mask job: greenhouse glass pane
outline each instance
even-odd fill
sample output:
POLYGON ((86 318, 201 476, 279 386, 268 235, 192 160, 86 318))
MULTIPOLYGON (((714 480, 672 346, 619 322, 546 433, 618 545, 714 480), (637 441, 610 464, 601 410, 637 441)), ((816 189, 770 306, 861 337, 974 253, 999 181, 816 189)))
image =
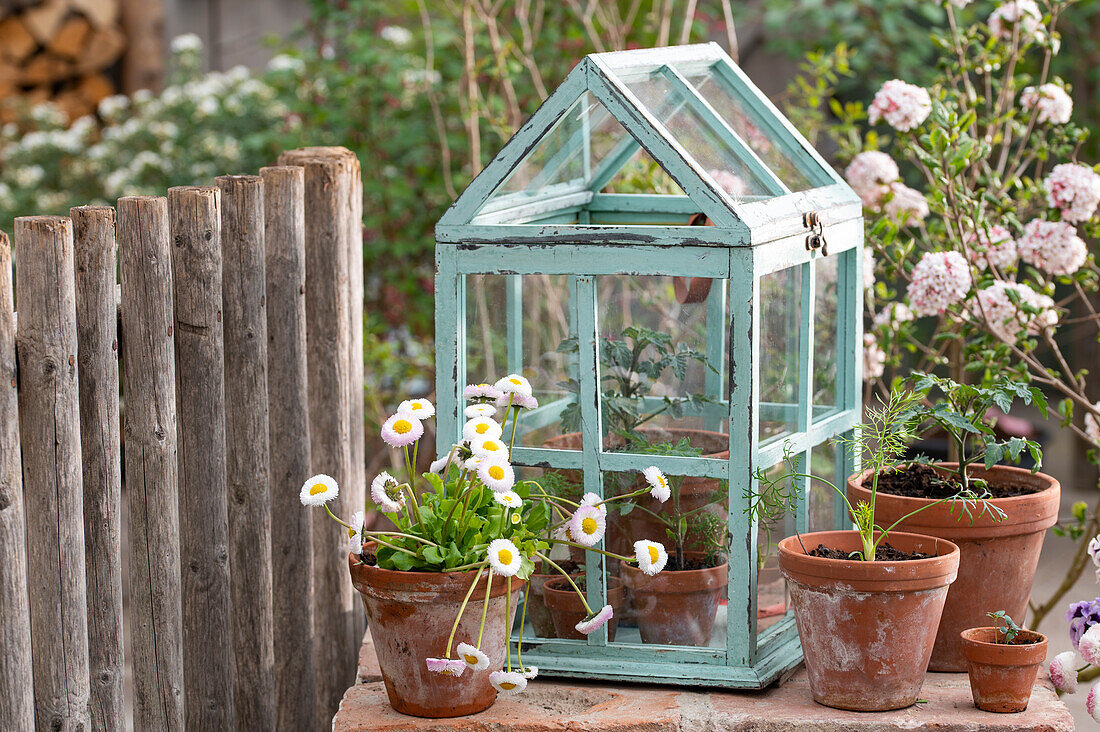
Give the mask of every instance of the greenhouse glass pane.
POLYGON ((782 192, 756 174, 731 144, 721 137, 672 81, 659 72, 644 77, 624 80, 626 86, 683 147, 696 162, 700 169, 705 172, 736 202, 761 197, 771 197, 782 192))

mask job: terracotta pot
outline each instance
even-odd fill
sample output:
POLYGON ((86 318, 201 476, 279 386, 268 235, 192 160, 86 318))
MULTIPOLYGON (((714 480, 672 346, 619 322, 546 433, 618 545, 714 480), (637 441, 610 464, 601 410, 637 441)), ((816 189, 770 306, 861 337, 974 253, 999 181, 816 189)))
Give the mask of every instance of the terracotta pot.
MULTIPOLYGON (((680 304, 700 303, 705 301, 710 292, 713 280, 709 278, 673 276, 674 293, 677 300, 680 304)), ((688 222, 688 226, 716 226, 713 222, 702 213, 692 214, 688 222)))
POLYGON ((888 536, 891 545, 905 552, 919 551, 933 556, 923 560, 870 562, 822 558, 807 555, 802 547, 815 548, 820 544, 845 551, 859 551, 862 545, 856 531, 827 531, 788 537, 778 543, 779 563, 788 584, 813 698, 825 706, 860 711, 882 711, 907 707, 918 700, 948 587, 955 578, 959 562, 959 548, 947 540, 894 531, 888 536))
POLYGON ((620 569, 623 582, 629 590, 631 606, 643 643, 695 646, 707 646, 712 634, 719 600, 728 582, 728 562, 712 568, 677 571, 665 570, 651 577, 636 567, 622 561, 620 569))
POLYGON ((1030 641, 1026 644, 1010 645, 994 642, 999 631, 993 627, 979 627, 962 631, 960 635, 961 649, 967 663, 967 669, 975 705, 985 711, 1001 713, 1022 712, 1027 708, 1040 665, 1046 659, 1048 643, 1045 635, 1023 629, 1018 637, 1030 641))
MULTIPOLYGON (((587 614, 579 597, 565 578, 559 576, 545 583, 543 590, 545 603, 550 612, 555 630, 554 637, 578 640, 584 640, 588 637, 576 630, 575 625, 585 618, 587 614)), ((623 594, 621 580, 610 575, 607 579, 607 602, 613 607, 614 615, 607 625, 609 642, 614 640, 618 622, 617 617, 622 606, 623 594)), ((583 583, 574 578, 582 589, 583 583)))
MULTIPOLYGON (((527 615, 537 636, 541 638, 553 638, 557 637, 551 614, 545 603, 544 592, 544 585, 549 581, 562 576, 557 572, 550 574, 532 574, 529 579, 530 585, 530 590, 528 594, 528 602, 527 615)), ((574 579, 579 575, 573 574, 574 579)))
MULTIPOLYGON (((990 502, 1006 513, 1006 520, 996 522, 988 512, 971 523, 957 511, 952 515, 951 503, 943 503, 922 511, 899 525, 905 531, 947 539, 960 547, 961 556, 958 577, 948 594, 929 668, 933 671, 961 672, 967 669, 962 653, 960 632, 987 622, 985 612, 1003 609, 1010 617, 1022 617, 1026 610, 1046 530, 1057 522, 1060 499, 1059 481, 1047 475, 1009 466, 996 466, 991 470, 973 469, 971 474, 996 483, 999 478, 1041 487, 1041 492, 1017 497, 994 499, 990 502)), ((876 523, 887 526, 911 511, 934 502, 930 499, 902 497, 879 492, 875 501, 876 523)), ((871 471, 865 471, 849 480, 847 492, 850 502, 870 501, 870 490, 861 485, 871 471)), ((955 463, 940 463, 936 468, 953 468, 955 463)))
MULTIPOLYGON (((391 706, 401 713, 422 717, 439 718, 473 714, 488 708, 496 698, 496 692, 489 682, 489 670, 502 668, 505 660, 505 580, 494 578, 481 650, 490 658, 490 669, 476 672, 468 669, 458 678, 429 672, 424 664, 427 657, 442 657, 454 619, 476 573, 472 572, 433 573, 388 570, 365 564, 357 556, 349 555, 349 566, 353 585, 362 597, 381 672, 391 706)), ((454 642, 476 642, 480 625, 480 614, 468 606, 458 627, 454 642)), ((525 585, 513 577, 510 626, 525 585)), ((486 580, 484 574, 474 591, 470 604, 480 606, 486 580)))

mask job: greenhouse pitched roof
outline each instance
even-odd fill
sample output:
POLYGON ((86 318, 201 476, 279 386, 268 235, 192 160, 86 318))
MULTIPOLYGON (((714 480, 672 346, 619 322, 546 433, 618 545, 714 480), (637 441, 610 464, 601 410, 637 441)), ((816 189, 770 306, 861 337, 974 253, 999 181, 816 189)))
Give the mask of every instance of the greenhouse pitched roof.
POLYGON ((664 226, 684 226, 691 213, 703 213, 721 232, 713 232, 710 238, 737 236, 742 244, 758 243, 762 236, 757 230, 783 218, 840 205, 858 217, 860 200, 716 43, 594 54, 585 57, 457 199, 439 221, 436 237, 441 241, 496 239, 492 227, 520 227, 541 223, 529 238, 549 233, 561 239, 599 223, 601 228, 625 228, 639 223, 629 212, 643 210, 668 214, 664 226), (592 207, 619 212, 596 222, 584 214, 592 207))

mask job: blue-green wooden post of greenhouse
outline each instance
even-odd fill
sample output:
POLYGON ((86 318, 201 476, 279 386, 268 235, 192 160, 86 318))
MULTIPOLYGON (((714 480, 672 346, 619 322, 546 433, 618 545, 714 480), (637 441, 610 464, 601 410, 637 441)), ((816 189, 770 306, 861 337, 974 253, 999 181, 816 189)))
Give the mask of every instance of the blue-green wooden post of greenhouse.
MULTIPOLYGON (((693 476, 727 481, 729 588, 724 617, 706 647, 643 644, 636 630, 620 627, 613 643, 605 627, 581 641, 538 637, 524 629, 524 659, 547 675, 747 688, 765 687, 802 660, 792 612, 758 626, 759 528, 744 510, 758 470, 776 466, 789 454, 809 468, 814 448, 852 430, 860 420, 862 219, 859 199, 716 44, 591 55, 583 60, 461 195, 436 225, 438 450, 444 454, 462 432, 461 386, 504 375, 468 372, 467 363, 485 343, 501 343, 497 361, 531 376, 541 407, 525 415, 511 459, 520 468, 580 471, 584 489, 603 496, 607 473, 632 473, 654 464, 669 476, 693 476), (635 454, 605 446, 600 348, 611 278, 632 278, 651 300, 669 296, 672 276, 711 278, 712 285, 701 312, 708 368, 700 379, 706 401, 685 407, 685 418, 728 435, 729 457, 635 454), (550 277, 562 283, 567 333, 577 338, 577 351, 561 358, 576 386, 571 393, 555 385, 541 338, 549 322, 524 307, 540 307, 530 282, 549 287, 550 277), (816 315, 824 304, 836 310, 836 383, 825 384, 814 362, 816 315), (468 344, 467 286, 473 282, 498 299, 487 309, 500 330, 468 344), (573 397, 580 408, 579 448, 545 446, 573 397), (795 271, 800 285, 775 323, 768 315, 774 276, 795 271), (762 380, 793 380, 790 401, 763 401, 762 380), (818 287, 816 269, 826 256, 836 259, 836 286, 818 287), (778 370, 763 331, 779 327, 786 352, 778 370), (638 178, 635 171, 653 163, 663 178, 638 178), (714 226, 687 226, 689 217, 703 212, 714 226), (833 395, 831 404, 814 404, 822 385, 833 395)), ((592 606, 604 605, 611 565, 591 551, 586 556, 586 593, 592 606)), ((841 480, 858 466, 853 457, 837 447, 830 477, 841 480)), ((795 504, 787 527, 802 532, 809 528, 807 496, 795 504)), ((840 506, 833 514, 839 527, 846 520, 840 506)))

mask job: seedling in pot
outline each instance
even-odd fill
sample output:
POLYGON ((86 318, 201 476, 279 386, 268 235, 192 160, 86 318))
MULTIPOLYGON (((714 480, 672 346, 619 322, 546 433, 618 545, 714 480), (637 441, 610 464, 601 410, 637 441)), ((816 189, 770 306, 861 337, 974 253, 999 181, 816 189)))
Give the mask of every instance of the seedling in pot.
POLYGON ((988 512, 997 520, 1004 519, 1004 512, 989 501, 990 495, 982 486, 980 494, 975 490, 978 486, 962 487, 951 496, 930 502, 906 514, 885 529, 875 522, 875 504, 880 474, 903 463, 906 447, 913 437, 922 393, 894 388, 886 403, 867 410, 867 418, 854 432, 854 438, 840 437, 833 440, 839 449, 847 449, 863 457, 863 464, 871 470, 872 481, 870 502, 861 501, 854 506, 848 501, 845 491, 827 479, 802 472, 790 442, 785 446, 784 461, 788 469, 770 477, 764 468, 756 469, 755 478, 760 490, 745 489, 746 513, 763 525, 774 523, 788 514, 793 504, 802 498, 801 481, 817 480, 830 487, 843 501, 860 537, 862 550, 850 553, 850 558, 875 562, 877 551, 886 541, 890 532, 907 519, 918 513, 941 503, 950 503, 952 515, 957 511, 960 520, 965 516, 973 523, 975 509, 980 517, 988 512))
POLYGON ((1016 623, 1003 609, 995 612, 987 612, 986 615, 994 621, 994 627, 998 630, 994 642, 1000 644, 1011 645, 1019 635, 1022 629, 1016 623))

